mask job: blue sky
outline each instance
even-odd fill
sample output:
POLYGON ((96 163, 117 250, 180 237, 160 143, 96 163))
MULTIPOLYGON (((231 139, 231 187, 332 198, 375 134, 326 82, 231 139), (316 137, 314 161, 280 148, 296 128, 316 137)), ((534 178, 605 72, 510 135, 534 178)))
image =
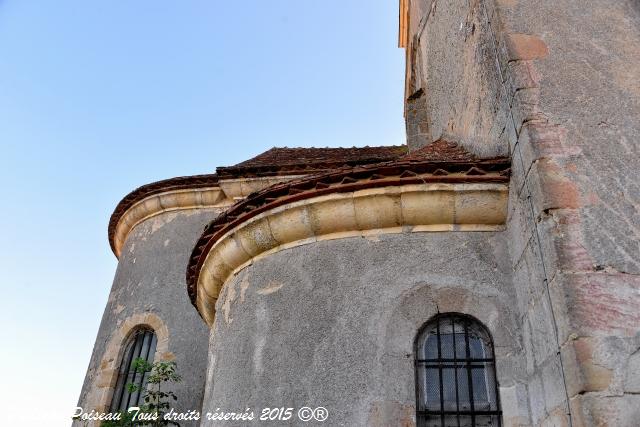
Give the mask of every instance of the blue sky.
POLYGON ((1 374, 0 401, 4 402, 0 419, 24 426, 57 425, 67 425, 78 397, 117 262, 110 250, 106 235, 109 216, 120 199, 137 186, 168 177, 213 172, 216 166, 235 164, 274 146, 351 146, 403 144, 405 139, 402 111, 404 52, 397 48, 397 0, 249 0, 241 2, 192 0, 90 0, 0 0, 0 179, 2 191, 0 215, 0 312, 1 374))

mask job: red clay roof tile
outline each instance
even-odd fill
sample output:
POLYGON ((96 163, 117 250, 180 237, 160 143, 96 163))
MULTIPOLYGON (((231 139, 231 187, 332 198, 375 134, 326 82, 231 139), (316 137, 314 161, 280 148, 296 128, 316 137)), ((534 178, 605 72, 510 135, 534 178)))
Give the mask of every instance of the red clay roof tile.
POLYGON ((217 172, 220 177, 259 176, 302 174, 306 174, 348 166, 352 167, 358 165, 377 163, 394 160, 407 153, 407 146, 387 146, 367 147, 335 148, 300 148, 274 147, 253 158, 233 166, 217 168, 217 172))

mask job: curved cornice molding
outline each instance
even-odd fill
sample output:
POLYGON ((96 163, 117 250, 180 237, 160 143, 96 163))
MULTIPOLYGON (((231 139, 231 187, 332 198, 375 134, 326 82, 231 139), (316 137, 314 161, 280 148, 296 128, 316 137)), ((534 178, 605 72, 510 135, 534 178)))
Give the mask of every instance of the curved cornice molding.
POLYGON ((221 179, 215 174, 173 178, 166 180, 160 181, 140 187, 129 194, 118 204, 110 219, 108 231, 109 240, 113 253, 119 258, 123 246, 127 237, 136 226, 148 219, 166 212, 185 210, 213 208, 225 208, 231 206, 234 202, 247 196, 251 193, 284 181, 299 178, 299 176, 284 176, 255 178, 221 179))
POLYGON ((182 210, 222 207, 233 203, 227 200, 223 191, 218 187, 210 187, 208 188, 200 188, 176 190, 172 190, 157 194, 151 195, 136 203, 126 210, 120 218, 115 227, 115 231, 111 240, 112 248, 117 257, 119 258, 123 246, 130 232, 139 224, 146 220, 166 212, 182 210))
MULTIPOLYGON (((214 174, 208 174, 206 175, 200 175, 172 178, 144 185, 132 191, 119 202, 110 218, 108 229, 108 237, 111 248, 115 255, 119 257, 122 246, 129 232, 140 221, 126 220, 130 224, 128 228, 123 228, 122 220, 126 213, 133 207, 143 202, 144 200, 160 194, 180 190, 212 187, 214 188, 218 186, 218 177, 214 174)), ((149 217, 149 212, 144 216, 149 217)), ((141 216, 140 212, 135 216, 141 216)))
POLYGON ((238 203, 215 220, 207 227, 193 252, 187 271, 187 282, 190 298, 205 321, 211 326, 215 315, 215 303, 223 285, 240 270, 260 258, 281 250, 324 240, 375 234, 439 231, 495 231, 503 228, 507 210, 509 162, 505 158, 474 162, 420 162, 394 163, 336 171, 274 186, 261 191, 238 203))

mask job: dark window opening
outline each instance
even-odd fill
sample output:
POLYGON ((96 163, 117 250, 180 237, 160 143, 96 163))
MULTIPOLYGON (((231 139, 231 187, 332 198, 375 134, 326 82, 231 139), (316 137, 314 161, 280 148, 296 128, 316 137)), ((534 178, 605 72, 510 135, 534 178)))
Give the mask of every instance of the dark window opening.
POLYGON ((136 329, 128 339, 118 373, 118 377, 111 404, 110 411, 113 412, 122 411, 126 412, 129 407, 139 407, 142 402, 142 393, 139 389, 130 393, 128 384, 133 384, 144 390, 146 386, 149 372, 142 374, 135 371, 134 363, 137 358, 141 358, 152 364, 155 355, 157 340, 155 333, 149 329, 136 329))
POLYGON ((501 412, 499 403, 497 379, 495 373, 495 360, 492 341, 488 332, 480 323, 468 316, 457 314, 440 314, 424 326, 418 335, 415 345, 417 416, 417 427, 501 427, 501 412))

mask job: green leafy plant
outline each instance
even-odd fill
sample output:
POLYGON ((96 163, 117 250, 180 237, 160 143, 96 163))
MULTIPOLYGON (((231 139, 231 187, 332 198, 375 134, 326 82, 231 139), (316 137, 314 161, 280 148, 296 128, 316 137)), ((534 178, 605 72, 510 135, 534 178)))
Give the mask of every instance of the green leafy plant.
POLYGON ((177 366, 175 362, 171 361, 159 361, 152 364, 142 358, 138 358, 134 362, 133 366, 135 371, 143 375, 148 373, 147 386, 140 386, 133 384, 127 384, 127 388, 130 393, 138 391, 143 393, 143 403, 140 407, 140 411, 136 416, 136 412, 121 412, 121 419, 117 421, 106 421, 102 423, 102 427, 132 427, 149 426, 153 427, 166 426, 170 425, 179 426, 175 421, 164 420, 164 415, 170 410, 172 401, 176 401, 177 397, 174 392, 168 389, 168 384, 180 382, 182 378, 176 373, 177 366), (153 419, 149 419, 148 415, 153 415, 153 419))

